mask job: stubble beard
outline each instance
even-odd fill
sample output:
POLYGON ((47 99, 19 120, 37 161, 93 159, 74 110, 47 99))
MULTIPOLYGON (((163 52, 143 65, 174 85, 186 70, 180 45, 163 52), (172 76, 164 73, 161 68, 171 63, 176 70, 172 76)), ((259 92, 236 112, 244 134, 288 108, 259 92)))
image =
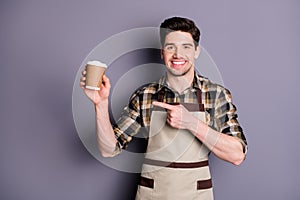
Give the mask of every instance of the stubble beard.
POLYGON ((192 70, 192 65, 190 65, 188 69, 181 73, 177 73, 177 71, 172 69, 173 68, 167 68, 168 72, 172 75, 176 77, 179 77, 184 76, 189 72, 192 70))

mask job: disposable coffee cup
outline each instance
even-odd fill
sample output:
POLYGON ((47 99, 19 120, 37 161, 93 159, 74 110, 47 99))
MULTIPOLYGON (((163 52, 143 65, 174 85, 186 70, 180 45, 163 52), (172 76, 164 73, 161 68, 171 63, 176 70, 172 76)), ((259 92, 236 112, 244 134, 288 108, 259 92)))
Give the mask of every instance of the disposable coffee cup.
POLYGON ((84 86, 88 89, 95 90, 100 90, 100 86, 102 83, 102 78, 104 73, 107 68, 107 65, 104 63, 94 60, 96 61, 89 61, 86 66, 86 86, 84 86))

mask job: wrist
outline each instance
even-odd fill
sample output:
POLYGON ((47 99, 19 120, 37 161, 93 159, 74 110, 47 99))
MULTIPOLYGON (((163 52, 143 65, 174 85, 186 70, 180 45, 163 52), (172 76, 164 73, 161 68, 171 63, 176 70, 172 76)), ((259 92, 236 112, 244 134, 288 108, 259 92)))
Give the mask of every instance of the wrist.
POLYGON ((96 113, 102 112, 106 110, 107 111, 108 111, 108 107, 109 103, 108 99, 104 99, 106 100, 103 100, 99 102, 94 104, 95 109, 96 113))
POLYGON ((198 128, 199 124, 201 121, 197 118, 193 116, 189 121, 188 125, 187 123, 187 127, 186 130, 187 128, 190 132, 194 133, 198 132, 198 128))
POLYGON ((207 133, 210 128, 210 127, 200 120, 198 119, 196 124, 195 122, 196 127, 192 133, 198 138, 202 141, 206 136, 207 133))

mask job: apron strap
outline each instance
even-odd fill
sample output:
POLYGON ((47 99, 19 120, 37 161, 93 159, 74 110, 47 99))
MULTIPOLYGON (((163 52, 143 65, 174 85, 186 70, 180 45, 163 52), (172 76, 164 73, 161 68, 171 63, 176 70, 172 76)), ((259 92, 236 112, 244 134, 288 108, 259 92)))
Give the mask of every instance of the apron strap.
POLYGON ((204 167, 209 165, 208 160, 206 160, 198 162, 168 162, 164 161, 156 160, 145 158, 144 163, 145 164, 157 166, 172 168, 199 168, 204 167))
POLYGON ((163 102, 165 94, 165 88, 162 88, 158 93, 158 97, 157 98, 158 102, 163 102))
POLYGON ((202 102, 202 91, 198 88, 196 88, 196 92, 199 105, 199 111, 203 111, 204 112, 205 111, 204 106, 204 104, 202 102))

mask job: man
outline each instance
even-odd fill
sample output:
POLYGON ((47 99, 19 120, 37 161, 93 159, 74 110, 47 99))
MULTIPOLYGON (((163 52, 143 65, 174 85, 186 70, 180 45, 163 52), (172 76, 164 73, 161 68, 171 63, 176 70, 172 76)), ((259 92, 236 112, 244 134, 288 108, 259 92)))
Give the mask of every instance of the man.
POLYGON ((208 155, 211 151, 219 158, 236 165, 241 164, 244 160, 247 148, 247 143, 241 128, 237 120, 236 109, 232 103, 230 91, 221 86, 213 83, 196 73, 194 64, 200 53, 201 49, 199 45, 200 33, 194 22, 188 19, 179 17, 172 17, 164 21, 160 27, 161 47, 161 56, 166 66, 166 75, 156 83, 152 83, 140 88, 131 96, 129 104, 125 109, 117 124, 112 126, 109 121, 108 100, 110 89, 110 83, 108 77, 104 76, 100 91, 85 90, 85 69, 81 81, 81 86, 88 97, 94 103, 95 107, 97 126, 97 137, 99 149, 103 156, 110 157, 120 153, 128 144, 141 127, 146 127, 149 131, 148 145, 137 194, 135 199, 213 199, 212 184, 208 164, 208 155))

